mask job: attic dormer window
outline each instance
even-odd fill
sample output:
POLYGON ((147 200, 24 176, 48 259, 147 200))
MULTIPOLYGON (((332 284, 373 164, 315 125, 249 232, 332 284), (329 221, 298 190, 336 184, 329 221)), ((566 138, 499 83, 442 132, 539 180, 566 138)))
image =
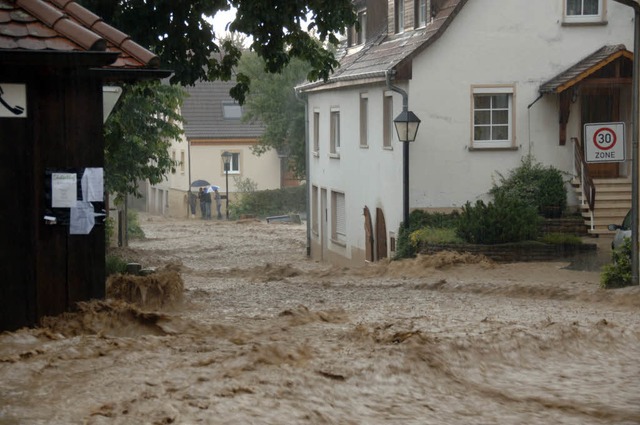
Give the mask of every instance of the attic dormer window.
POLYGON ((238 119, 238 120, 242 118, 242 106, 236 103, 226 102, 223 105, 223 115, 224 119, 238 119))
POLYGON ((429 7, 428 6, 429 0, 414 0, 415 10, 415 27, 420 28, 426 26, 428 18, 427 12, 429 7))
POLYGON ((360 45, 366 43, 366 35, 367 15, 366 10, 360 10, 357 15, 358 21, 359 30, 356 30, 356 26, 350 27, 348 35, 348 44, 350 47, 360 45))
POLYGON ((572 24, 573 23, 579 24, 586 23, 600 23, 604 22, 604 0, 564 0, 564 23, 572 24))
POLYGON ((394 0, 394 31, 396 34, 404 32, 404 0, 394 0))

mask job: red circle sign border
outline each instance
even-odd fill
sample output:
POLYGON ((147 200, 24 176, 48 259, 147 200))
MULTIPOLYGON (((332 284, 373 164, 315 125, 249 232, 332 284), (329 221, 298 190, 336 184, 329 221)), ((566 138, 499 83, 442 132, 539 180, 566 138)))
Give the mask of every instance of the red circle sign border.
POLYGON ((596 147, 600 150, 605 151, 612 149, 615 145, 617 141, 617 136, 615 132, 610 128, 606 127, 602 127, 595 131, 593 137, 593 142, 596 147), (603 131, 607 131, 611 133, 613 136, 613 141, 609 147, 604 148, 597 144, 596 139, 597 135, 603 131))

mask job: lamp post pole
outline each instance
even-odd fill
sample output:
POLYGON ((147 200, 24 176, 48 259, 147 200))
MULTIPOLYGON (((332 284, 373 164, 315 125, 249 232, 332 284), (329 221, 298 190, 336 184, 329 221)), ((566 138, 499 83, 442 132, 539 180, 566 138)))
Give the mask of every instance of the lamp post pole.
POLYGON ((228 179, 228 175, 230 164, 231 159, 233 155, 225 150, 221 155, 223 160, 224 165, 225 177, 225 188, 226 196, 225 194, 226 206, 226 219, 229 220, 229 202, 228 179))
POLYGON ((409 143, 414 141, 421 121, 413 112, 408 110, 408 94, 401 88, 391 84, 391 74, 387 73, 386 78, 388 87, 392 90, 401 94, 403 101, 403 108, 401 113, 393 120, 399 140, 403 145, 403 222, 406 229, 409 227, 409 143))

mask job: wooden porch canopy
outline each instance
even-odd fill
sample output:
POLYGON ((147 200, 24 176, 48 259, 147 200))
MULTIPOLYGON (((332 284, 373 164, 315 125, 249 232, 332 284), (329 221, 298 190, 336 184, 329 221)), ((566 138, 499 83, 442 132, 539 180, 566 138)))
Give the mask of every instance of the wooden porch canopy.
POLYGON ((559 144, 563 146, 566 142, 566 128, 570 111, 570 104, 576 100, 578 87, 610 87, 632 84, 632 71, 633 53, 627 50, 623 44, 610 46, 604 46, 579 62, 541 85, 539 90, 541 94, 558 94, 560 98, 559 123, 560 125, 559 144))

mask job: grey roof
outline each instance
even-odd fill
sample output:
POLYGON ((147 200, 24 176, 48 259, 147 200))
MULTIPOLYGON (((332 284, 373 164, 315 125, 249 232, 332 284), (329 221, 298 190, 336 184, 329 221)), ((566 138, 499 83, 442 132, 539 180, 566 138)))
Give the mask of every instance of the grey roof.
POLYGON ((544 94, 549 93, 559 93, 574 85, 616 59, 624 55, 632 59, 633 53, 629 52, 623 44, 618 45, 608 45, 604 46, 553 78, 541 85, 539 91, 544 94))
POLYGON ((261 123, 245 123, 238 119, 225 119, 223 113, 223 103, 235 103, 228 91, 235 85, 235 81, 223 82, 219 81, 209 82, 198 81, 194 86, 184 88, 190 95, 185 99, 182 109, 182 115, 185 121, 184 128, 187 139, 255 139, 261 136, 265 126, 261 123))
POLYGON ((444 32, 468 0, 448 0, 438 12, 434 19, 423 28, 408 31, 398 34, 388 35, 386 26, 376 35, 370 38, 359 52, 349 55, 345 55, 340 61, 340 66, 331 76, 326 83, 322 81, 306 84, 299 87, 304 91, 335 82, 384 77, 388 71, 394 70, 408 62, 416 55, 425 49, 439 38, 444 32))

